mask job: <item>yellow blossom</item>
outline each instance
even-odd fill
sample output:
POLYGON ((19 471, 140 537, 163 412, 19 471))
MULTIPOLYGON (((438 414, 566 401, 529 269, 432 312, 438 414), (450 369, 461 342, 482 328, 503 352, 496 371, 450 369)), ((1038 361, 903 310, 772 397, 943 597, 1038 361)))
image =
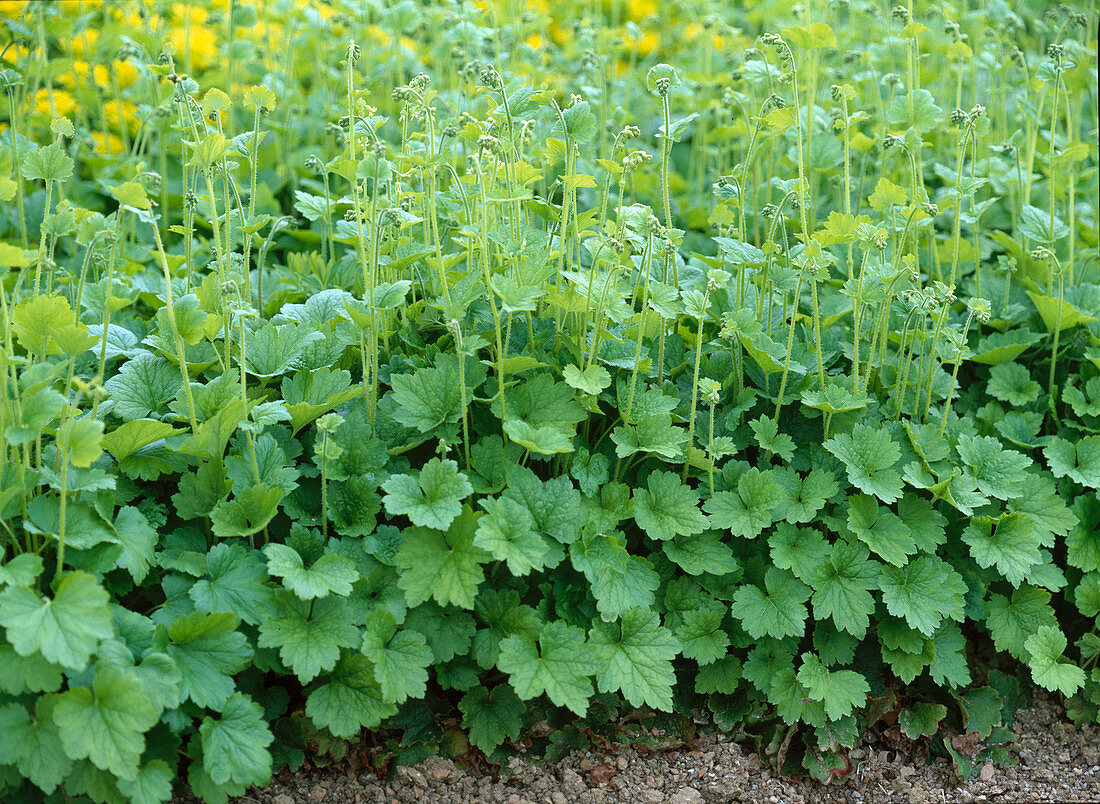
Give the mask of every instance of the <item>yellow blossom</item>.
POLYGON ((107 134, 105 138, 102 132, 94 131, 91 135, 94 142, 93 150, 97 153, 107 155, 120 154, 124 149, 124 145, 121 139, 115 134, 107 134))
POLYGON ((131 135, 136 134, 141 123, 137 116, 137 108, 132 102, 122 99, 112 99, 103 104, 102 111, 104 116, 112 130, 119 130, 124 124, 131 135))
POLYGON ((189 20, 191 25, 203 25, 207 22, 208 16, 208 12, 203 8, 191 3, 174 3, 170 9, 172 21, 177 24, 186 24, 189 20))
POLYGON ((167 34, 169 42, 175 47, 177 65, 187 65, 187 56, 189 52, 192 69, 199 70, 205 69, 214 59, 217 55, 218 49, 218 37, 213 31, 207 28, 192 25, 189 30, 183 26, 177 26, 169 29, 167 34))
POLYGON ((74 56, 81 59, 87 59, 95 53, 99 32, 95 29, 89 28, 79 33, 72 39, 70 43, 74 56))
POLYGON ((71 116, 77 105, 76 100, 72 94, 64 90, 49 88, 42 88, 36 93, 33 104, 34 112, 52 117, 65 116, 71 116))

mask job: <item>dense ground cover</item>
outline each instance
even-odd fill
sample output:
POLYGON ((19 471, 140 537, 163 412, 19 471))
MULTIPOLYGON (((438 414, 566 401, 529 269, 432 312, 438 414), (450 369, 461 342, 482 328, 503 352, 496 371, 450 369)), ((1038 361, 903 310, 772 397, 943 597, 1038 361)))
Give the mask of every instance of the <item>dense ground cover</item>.
POLYGON ((0 794, 21 799, 164 802, 177 775, 202 799, 219 803, 314 753, 337 755, 368 729, 378 764, 442 754, 499 760, 520 745, 555 755, 591 739, 642 739, 641 723, 674 733, 700 717, 757 742, 777 768, 829 780, 851 771, 848 751, 870 726, 885 722, 954 762, 960 774, 1009 757, 1007 721, 1034 683, 1062 697, 1076 720, 1096 720, 1100 707, 1100 268, 1097 263, 1097 70, 1092 7, 994 2, 929 10, 858 3, 704 5, 629 3, 510 4, 221 3, 5 3, 0 54, 6 117, 0 143, 0 311, 5 325, 0 365, 0 794))

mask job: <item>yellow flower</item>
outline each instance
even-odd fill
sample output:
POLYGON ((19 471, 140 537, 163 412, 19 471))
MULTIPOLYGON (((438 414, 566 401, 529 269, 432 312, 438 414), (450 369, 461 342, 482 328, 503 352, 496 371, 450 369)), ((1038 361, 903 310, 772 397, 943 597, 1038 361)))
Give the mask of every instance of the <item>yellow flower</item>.
POLYGON ((623 34, 623 38, 628 50, 632 51, 636 50, 639 56, 643 57, 649 55, 658 47, 660 40, 659 34, 650 29, 646 28, 641 30, 641 35, 636 37, 631 35, 628 31, 624 29, 623 34))
POLYGON ((95 53, 99 32, 95 29, 89 28, 76 35, 70 43, 74 56, 81 59, 87 59, 95 53))
POLYGON ((137 116, 137 108, 132 102, 121 99, 112 99, 103 104, 102 111, 112 130, 119 130, 124 124, 131 135, 136 134, 141 123, 137 116))
POLYGON ((94 152, 107 155, 118 154, 124 150, 124 145, 121 139, 115 134, 107 134, 105 138, 102 132, 96 131, 90 134, 95 144, 93 148, 94 152))
POLYGON ((71 116, 77 105, 76 100, 72 94, 66 91, 52 88, 42 88, 36 93, 33 104, 34 111, 50 117, 71 116))
POLYGON ((654 15, 658 13, 658 4, 657 0, 626 0, 625 9, 627 18, 636 22, 640 21, 650 15, 654 15))
POLYGON ((191 25, 189 36, 187 28, 180 26, 170 28, 168 32, 168 40, 175 47, 177 65, 183 65, 187 63, 187 54, 190 54, 192 69, 198 70, 205 69, 217 55, 218 49, 218 40, 216 34, 210 29, 191 25))
POLYGON ((208 17, 208 13, 205 9, 190 3, 176 3, 171 6, 171 16, 174 23, 183 25, 189 20, 192 25, 204 25, 207 21, 208 17))
MULTIPOLYGON (((26 58, 29 54, 29 48, 23 44, 18 42, 6 48, 3 56, 3 60, 11 64, 16 64, 26 58)), ((1 8, 4 4, 0 3, 1 8)))
POLYGON ((129 62, 116 60, 110 65, 95 65, 93 72, 95 83, 101 88, 108 89, 112 88, 111 73, 113 68, 120 89, 124 89, 133 84, 137 76, 136 68, 129 62))

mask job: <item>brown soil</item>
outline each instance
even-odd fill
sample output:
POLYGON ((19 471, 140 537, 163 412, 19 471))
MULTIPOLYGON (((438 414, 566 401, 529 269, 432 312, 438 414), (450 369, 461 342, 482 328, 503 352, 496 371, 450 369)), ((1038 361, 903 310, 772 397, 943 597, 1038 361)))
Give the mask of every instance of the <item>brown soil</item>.
POLYGON ((426 802, 437 804, 711 804, 717 802, 748 802, 764 804, 922 804, 929 802, 1100 802, 1100 727, 1091 724, 1079 729, 1068 723, 1061 708, 1040 694, 1028 709, 1018 711, 1013 728, 1018 738, 1011 751, 1018 761, 1011 767, 984 765, 967 784, 961 782, 946 759, 931 760, 921 751, 900 752, 867 745, 852 751, 853 771, 828 787, 810 779, 793 780, 780 777, 752 751, 719 734, 702 736, 695 750, 643 751, 626 748, 612 752, 578 751, 556 764, 528 761, 517 755, 495 774, 471 772, 444 758, 432 757, 416 766, 398 768, 391 778, 382 779, 366 771, 324 769, 298 774, 235 800, 235 804, 400 804, 426 802))

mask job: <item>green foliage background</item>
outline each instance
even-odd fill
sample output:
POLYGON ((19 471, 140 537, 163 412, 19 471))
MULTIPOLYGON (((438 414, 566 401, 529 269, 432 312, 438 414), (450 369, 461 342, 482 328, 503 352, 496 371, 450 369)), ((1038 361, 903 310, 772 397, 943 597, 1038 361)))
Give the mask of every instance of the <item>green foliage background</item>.
POLYGON ((445 3, 230 3, 8 4, 3 8, 5 128, 0 136, 0 433, 0 795, 13 800, 168 801, 177 777, 207 802, 223 802, 306 758, 338 757, 364 732, 373 757, 481 753, 498 762, 547 720, 531 747, 555 757, 588 737, 645 741, 639 721, 682 736, 701 718, 758 744, 779 769, 831 780, 851 770, 846 751, 884 717, 967 776, 985 760, 1011 761, 1011 718, 1034 684, 1058 695, 1078 722, 1100 714, 1100 269, 1097 264, 1096 21, 1073 6, 998 2, 929 14, 862 3, 713 5, 618 3, 497 8, 445 3))

